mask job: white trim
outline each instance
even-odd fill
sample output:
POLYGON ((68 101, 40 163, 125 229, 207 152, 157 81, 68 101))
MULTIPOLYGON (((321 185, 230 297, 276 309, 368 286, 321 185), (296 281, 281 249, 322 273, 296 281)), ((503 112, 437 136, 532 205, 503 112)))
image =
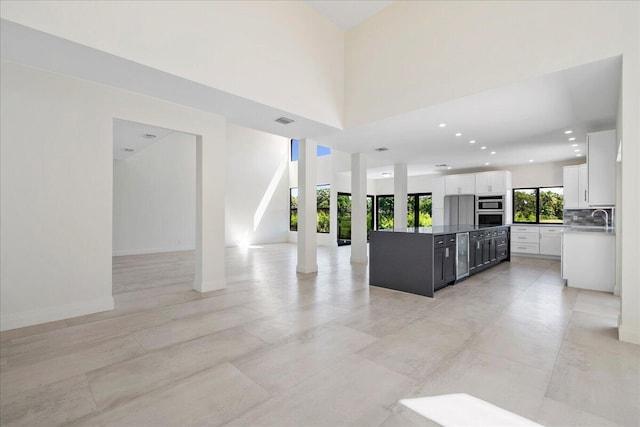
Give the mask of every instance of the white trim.
POLYGON ((113 251, 113 256, 125 256, 132 255, 151 254, 172 252, 187 251, 195 251, 195 247, 175 247, 171 248, 150 248, 130 250, 113 251))
POLYGON ((619 316, 618 325, 619 323, 618 330, 619 340, 622 341, 631 343, 636 344, 640 344, 640 329, 638 328, 629 327, 627 324, 622 324, 621 315, 619 316))
POLYGON ((58 306, 42 309, 9 314, 0 316, 0 330, 4 331, 29 326, 60 320, 81 316, 85 315, 114 309, 114 298, 110 296, 108 297, 73 303, 62 306, 58 306))

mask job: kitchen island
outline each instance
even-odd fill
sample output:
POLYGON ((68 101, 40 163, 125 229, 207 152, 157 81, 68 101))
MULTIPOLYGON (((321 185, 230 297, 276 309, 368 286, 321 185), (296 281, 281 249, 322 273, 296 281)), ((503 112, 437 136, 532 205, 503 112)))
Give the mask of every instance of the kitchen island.
POLYGON ((372 231, 370 240, 369 285, 376 286, 432 297, 435 291, 500 263, 510 259, 509 225, 492 226, 456 225, 458 226, 421 227, 372 231))

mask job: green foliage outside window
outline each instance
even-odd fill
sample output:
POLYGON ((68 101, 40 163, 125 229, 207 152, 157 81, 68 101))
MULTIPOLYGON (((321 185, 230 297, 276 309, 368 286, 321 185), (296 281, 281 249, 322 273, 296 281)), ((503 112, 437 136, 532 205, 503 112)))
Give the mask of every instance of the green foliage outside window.
POLYGON ((561 224, 563 221, 563 187, 550 187, 548 188, 538 188, 520 189, 514 190, 514 222, 523 223, 556 223, 561 224))
POLYGON ((394 221, 394 196, 377 196, 378 224, 378 229, 392 229, 394 221))
MULTIPOLYGON (((323 185, 317 187, 317 232, 322 233, 329 233, 330 229, 330 185, 323 185)), ((298 188, 290 188, 290 231, 297 231, 298 221, 298 188)))

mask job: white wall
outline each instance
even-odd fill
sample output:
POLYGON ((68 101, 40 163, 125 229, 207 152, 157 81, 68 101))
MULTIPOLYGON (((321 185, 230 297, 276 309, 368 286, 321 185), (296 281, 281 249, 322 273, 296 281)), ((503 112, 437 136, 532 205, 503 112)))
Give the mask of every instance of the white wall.
POLYGON ((228 166, 226 174, 226 202, 225 206, 226 220, 226 246, 236 246, 242 243, 277 243, 289 241, 289 188, 288 184, 289 139, 234 125, 227 125, 227 136, 226 163, 228 166))
POLYGON ((547 2, 525 1, 494 2, 484 1, 399 1, 347 32, 345 42, 345 128, 415 110, 497 87, 621 54, 638 55, 637 47, 638 2, 585 1, 547 2), (580 22, 580 31, 567 25, 571 22, 580 22))
POLYGON ((113 160, 114 185, 113 250, 114 255, 123 255, 196 249, 195 235, 196 225, 196 136, 176 131, 140 152, 124 160, 113 160))
POLYGON ((245 1, 50 1, 4 1, 0 3, 2 18, 175 75, 335 127, 341 127, 344 95, 344 33, 303 2, 245 1))
POLYGON ((111 279, 113 191, 113 119, 118 118, 187 132, 201 136, 197 152, 202 165, 197 168, 204 181, 197 192, 201 218, 197 223, 199 252, 203 261, 195 269, 203 290, 224 286, 224 186, 217 184, 224 181, 225 120, 221 117, 143 96, 2 61, 0 76, 0 152, 1 156, 0 207, 0 328, 4 330, 106 310, 113 308, 111 279))

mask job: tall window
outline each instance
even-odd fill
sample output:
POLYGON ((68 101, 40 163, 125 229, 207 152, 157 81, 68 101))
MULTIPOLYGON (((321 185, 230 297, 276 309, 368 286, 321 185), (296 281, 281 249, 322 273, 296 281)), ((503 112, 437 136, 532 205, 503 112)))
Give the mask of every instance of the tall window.
MULTIPOLYGON (((291 139, 291 148, 290 153, 291 157, 291 161, 298 161, 299 157, 299 142, 295 139, 291 139)), ((317 149, 316 152, 318 157, 326 156, 331 154, 331 149, 328 147, 317 145, 317 149)))
POLYGON ((376 197, 377 225, 377 230, 386 229, 392 229, 394 221, 394 195, 381 195, 376 197))
MULTIPOLYGON (((319 185, 317 188, 317 232, 322 233, 329 233, 330 229, 330 185, 319 185)), ((290 188, 290 231, 297 231, 298 225, 298 188, 290 188)))
MULTIPOLYGON (((338 245, 348 245, 351 241, 351 209, 352 205, 351 198, 351 194, 347 193, 338 193, 337 200, 338 205, 337 210, 338 236, 338 245)), ((366 215, 367 217, 367 238, 368 240, 373 227, 373 196, 367 195, 366 215)))
POLYGON ((408 195, 407 214, 407 226, 410 227, 432 227, 432 198, 430 193, 417 193, 408 195))
POLYGON ((513 189, 513 221, 516 223, 552 223, 562 224, 563 220, 563 187, 536 187, 532 188, 513 189))

